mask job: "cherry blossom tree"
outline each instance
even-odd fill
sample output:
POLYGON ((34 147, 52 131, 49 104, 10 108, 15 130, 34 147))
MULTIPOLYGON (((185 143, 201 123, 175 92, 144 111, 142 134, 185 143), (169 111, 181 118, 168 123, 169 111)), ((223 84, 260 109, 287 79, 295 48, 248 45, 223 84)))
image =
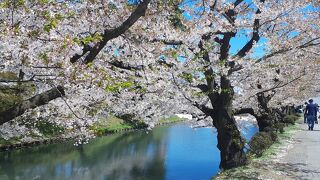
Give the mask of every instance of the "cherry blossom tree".
POLYGON ((244 148, 245 141, 241 136, 234 118, 234 114, 252 111, 256 114, 263 108, 260 98, 267 99, 268 108, 297 102, 316 92, 308 86, 317 79, 312 72, 317 71, 317 56, 320 38, 319 27, 319 5, 318 1, 300 0, 293 2, 289 0, 276 1, 254 0, 250 1, 238 0, 194 0, 184 1, 180 0, 160 1, 153 0, 133 1, 120 0, 116 1, 107 0, 82 2, 74 1, 14 1, 6 0, 0 2, 0 31, 1 49, 0 60, 5 69, 15 71, 22 69, 27 80, 37 81, 38 93, 64 83, 66 97, 61 100, 54 100, 51 105, 56 105, 57 112, 70 111, 77 116, 71 122, 55 118, 60 123, 65 123, 67 127, 80 129, 83 134, 89 132, 87 127, 97 119, 86 112, 94 104, 103 100, 114 113, 131 113, 138 119, 144 119, 151 124, 159 117, 170 113, 186 112, 211 120, 218 133, 218 147, 221 152, 221 169, 227 169, 247 163, 244 148), (229 49, 235 44, 231 41, 239 37, 247 37, 247 42, 234 53, 229 49), (253 58, 258 47, 264 46, 264 55, 260 58, 253 58))
MULTIPOLYGON (((299 54, 306 54, 307 49, 311 49, 319 45, 319 25, 316 19, 319 15, 318 10, 313 11, 312 3, 308 1, 298 1, 294 3, 287 1, 253 1, 251 4, 240 0, 233 2, 210 1, 197 4, 203 11, 199 21, 203 18, 204 24, 197 25, 204 33, 199 33, 191 44, 189 43, 185 48, 190 56, 186 58, 182 72, 177 70, 174 76, 181 79, 176 81, 179 85, 185 96, 192 104, 213 120, 213 125, 218 129, 218 147, 221 152, 221 168, 226 169, 246 163, 246 157, 243 150, 244 142, 234 120, 234 109, 235 87, 243 92, 242 98, 246 99, 239 102, 235 107, 245 104, 251 109, 238 109, 236 113, 252 112, 254 105, 259 105, 261 118, 264 122, 259 123, 261 131, 270 125, 268 119, 270 113, 268 105, 276 90, 296 82, 305 75, 306 64, 313 64, 315 60, 306 58, 300 61, 299 54), (250 39, 235 54, 230 53, 231 41, 234 37, 248 35, 250 39), (256 60, 252 60, 250 54, 254 53, 254 48, 258 46, 261 38, 267 38, 267 48, 264 56, 256 60), (275 65, 280 67, 273 72, 266 69, 270 59, 279 59, 275 65), (285 80, 274 82, 274 77, 278 74, 283 71, 285 80), (253 97, 257 98, 250 104, 248 98, 253 97), (301 62, 307 63, 302 66, 301 62)), ((278 104, 280 97, 272 99, 278 104)), ((292 103, 294 98, 287 100, 292 103)))

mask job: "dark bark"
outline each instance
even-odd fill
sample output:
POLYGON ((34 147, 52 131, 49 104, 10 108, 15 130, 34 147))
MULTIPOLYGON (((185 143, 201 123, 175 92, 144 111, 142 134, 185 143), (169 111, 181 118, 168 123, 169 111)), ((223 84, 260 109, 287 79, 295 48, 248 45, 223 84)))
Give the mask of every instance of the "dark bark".
POLYGON ((123 61, 112 61, 107 63, 109 63, 109 64, 121 69, 132 70, 141 70, 145 67, 143 65, 133 66, 128 63, 124 63, 123 61))
MULTIPOLYGON (((208 88, 209 92, 208 95, 212 105, 213 109, 212 117, 214 126, 217 128, 218 134, 218 144, 217 146, 220 151, 221 160, 220 165, 220 169, 230 169, 239 166, 244 165, 247 161, 246 155, 244 151, 245 140, 244 140, 239 131, 233 114, 232 104, 234 93, 234 91, 230 81, 226 75, 220 74, 220 88, 217 84, 214 77, 215 77, 212 68, 208 68, 205 73, 208 88)), ((228 61, 230 45, 231 38, 235 36, 237 32, 221 32, 223 38, 216 37, 214 40, 220 44, 220 55, 219 60, 227 67, 230 65, 228 61)), ((229 22, 233 25, 237 14, 234 9, 230 9, 223 14, 229 22)), ((238 5, 243 1, 237 0, 234 4, 234 8, 238 5)), ((206 61, 210 62, 209 57, 207 52, 204 57, 206 61)), ((202 47, 199 48, 203 51, 202 47)))
POLYGON ((26 110, 31 109, 33 109, 39 106, 46 104, 50 101, 59 97, 65 96, 64 89, 62 86, 58 86, 56 87, 51 89, 47 91, 32 97, 32 98, 26 100, 19 103, 8 109, 4 111, 0 112, 0 125, 1 125, 23 114, 26 110))
POLYGON ((221 76, 221 93, 217 94, 214 108, 214 116, 212 117, 216 122, 216 127, 218 131, 218 143, 217 147, 221 152, 221 156, 220 169, 228 169, 243 165, 247 162, 246 155, 244 151, 244 146, 245 142, 240 133, 237 127, 236 122, 233 115, 232 106, 232 102, 234 94, 233 88, 230 82, 226 76, 221 76))
POLYGON ((183 44, 183 41, 179 40, 171 40, 161 39, 155 38, 150 41, 152 42, 160 42, 166 45, 178 45, 176 46, 181 45, 183 44))
POLYGON ((226 76, 221 76, 221 92, 216 91, 217 87, 215 86, 215 82, 214 78, 207 77, 207 83, 212 87, 206 88, 209 98, 211 102, 213 108, 209 108, 203 105, 195 103, 195 106, 199 108, 206 116, 210 116, 212 118, 214 127, 216 127, 218 134, 218 144, 217 146, 220 151, 220 155, 221 159, 220 166, 221 169, 229 169, 246 164, 247 160, 244 150, 245 141, 238 130, 236 122, 234 118, 233 113, 232 102, 234 94, 233 88, 229 80, 226 76))
POLYGON ((259 131, 265 131, 273 128, 276 119, 275 114, 272 109, 268 107, 268 104, 274 94, 273 94, 266 96, 265 93, 261 92, 263 93, 258 93, 257 96, 258 104, 259 108, 258 112, 258 116, 256 116, 257 122, 259 127, 259 131))

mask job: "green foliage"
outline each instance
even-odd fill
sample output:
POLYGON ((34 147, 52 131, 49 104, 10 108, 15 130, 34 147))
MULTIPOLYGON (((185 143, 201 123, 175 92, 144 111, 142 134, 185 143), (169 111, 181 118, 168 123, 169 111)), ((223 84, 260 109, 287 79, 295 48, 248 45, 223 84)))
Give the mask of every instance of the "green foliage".
MULTIPOLYGON (((57 13, 52 17, 49 12, 50 11, 42 11, 41 14, 47 21, 44 25, 43 30, 48 33, 53 29, 57 27, 58 23, 58 21, 60 21, 64 19, 65 18, 69 17, 70 15, 65 16, 59 13, 57 13)), ((48 1, 42 1, 44 2, 40 2, 40 4, 44 3, 48 3, 48 1)))
POLYGON ((15 104, 21 101, 22 101, 22 97, 15 94, 15 92, 6 91, 5 93, 0 90, 0 112, 4 111, 5 110, 6 110, 11 107, 15 104))
POLYGON ((6 2, 1 2, 0 4, 0 8, 7 8, 8 6, 6 2))
POLYGON ((180 122, 184 120, 183 118, 179 118, 178 116, 172 116, 168 118, 163 118, 159 120, 160 125, 161 124, 165 124, 170 123, 180 122))
POLYGON ((190 83, 193 81, 194 77, 192 73, 188 73, 184 72, 178 76, 182 78, 185 80, 190 83))
POLYGON ((54 15, 55 19, 62 21, 60 20, 63 20, 64 16, 62 14, 58 13, 56 15, 55 13, 55 17, 54 15))
POLYGON ((283 120, 284 122, 285 123, 294 125, 295 123, 300 117, 296 115, 286 115, 283 120))
POLYGON ((80 39, 76 37, 72 40, 75 42, 79 45, 83 45, 82 44, 86 45, 92 42, 95 43, 96 43, 102 40, 103 38, 101 34, 99 33, 94 33, 96 34, 86 36, 86 37, 80 39))
POLYGON ((101 119, 90 127, 90 129, 94 131, 95 134, 99 136, 104 135, 107 133, 113 133, 125 130, 135 129, 139 129, 146 128, 147 126, 143 121, 135 120, 133 120, 133 116, 128 114, 124 114, 126 115, 121 115, 117 116, 109 115, 109 117, 105 119, 101 119), (125 118, 123 119, 120 118, 125 118))
POLYGON ((45 4, 49 3, 49 0, 38 0, 36 1, 40 4, 45 4))
POLYGON ((45 29, 43 30, 49 33, 52 29, 53 29, 57 27, 57 20, 56 19, 52 19, 50 20, 45 24, 43 29, 45 29))
POLYGON ((46 10, 41 12, 41 16, 45 18, 46 19, 50 19, 50 12, 46 10))
POLYGON ((37 121, 35 125, 35 126, 40 132, 41 133, 46 136, 49 137, 55 136, 58 135, 64 131, 64 128, 55 124, 56 123, 52 123, 47 121, 37 121))
POLYGON ((209 96, 207 95, 210 93, 206 92, 194 92, 193 91, 192 96, 200 98, 201 97, 209 96))
POLYGON ((5 0, 1 2, 0 3, 0 8, 8 8, 14 6, 16 8, 21 7, 25 5, 25 0, 13 0, 15 1, 9 0, 5 0))
POLYGON ((120 92, 120 90, 125 89, 129 89, 129 91, 132 87, 133 89, 134 83, 131 81, 124 81, 126 82, 122 82, 116 83, 111 85, 111 84, 106 86, 105 89, 108 92, 120 92))
POLYGON ((227 61, 226 58, 225 60, 221 60, 219 61, 219 65, 220 67, 224 67, 226 65, 227 61))
POLYGON ((268 148, 275 142, 277 135, 273 132, 260 132, 253 136, 250 142, 249 143, 250 148, 250 152, 258 156, 262 156, 263 152, 268 148))
POLYGON ((280 123, 280 122, 276 124, 276 128, 278 129, 281 134, 284 133, 284 129, 286 126, 286 124, 284 123, 280 123))
POLYGON ((0 146, 3 145, 9 144, 7 143, 9 142, 5 139, 0 137, 0 146))
POLYGON ((39 58, 43 61, 44 64, 48 65, 49 64, 49 60, 48 53, 47 52, 43 52, 39 54, 39 58))
POLYGON ((129 124, 123 123, 119 124, 113 124, 109 126, 106 130, 108 132, 115 132, 123 130, 131 129, 135 129, 133 128, 135 127, 129 124))
POLYGON ((7 140, 3 138, 0 137, 0 147, 3 145, 9 145, 18 143, 21 139, 21 137, 14 137, 7 140))
POLYGON ((276 64, 275 64, 268 64, 269 69, 270 68, 275 68, 280 66, 276 64))
POLYGON ((29 32, 28 35, 30 38, 39 37, 40 35, 40 31, 38 30, 33 30, 29 32))
POLYGON ((182 1, 178 0, 168 0, 167 2, 169 6, 177 6, 177 4, 178 4, 182 1))
POLYGON ((5 71, 7 72, 0 72, 0 79, 7 80, 18 80, 17 74, 13 72, 5 71))
POLYGON ((221 93, 230 94, 232 91, 232 89, 228 88, 224 89, 221 89, 221 93))

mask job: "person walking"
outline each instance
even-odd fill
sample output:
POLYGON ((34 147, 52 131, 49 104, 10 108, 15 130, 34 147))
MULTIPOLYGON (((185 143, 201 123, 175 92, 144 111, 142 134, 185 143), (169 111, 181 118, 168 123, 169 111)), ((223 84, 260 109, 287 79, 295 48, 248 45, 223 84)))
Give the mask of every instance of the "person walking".
POLYGON ((307 123, 307 119, 306 108, 308 104, 308 102, 305 102, 303 107, 304 117, 304 123, 307 123))
POLYGON ((317 119, 317 109, 318 111, 317 105, 313 103, 313 99, 310 99, 308 102, 310 103, 306 105, 305 113, 303 113, 307 116, 308 130, 313 130, 314 126, 314 123, 318 124, 317 119))

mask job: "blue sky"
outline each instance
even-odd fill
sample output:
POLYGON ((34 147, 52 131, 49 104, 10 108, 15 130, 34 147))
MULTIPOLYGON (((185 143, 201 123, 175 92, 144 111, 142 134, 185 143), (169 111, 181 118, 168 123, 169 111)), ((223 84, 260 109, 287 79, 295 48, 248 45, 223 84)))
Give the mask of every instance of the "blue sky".
MULTIPOLYGON (((237 37, 232 38, 230 42, 231 45, 230 50, 229 52, 233 55, 235 55, 248 41, 252 38, 248 36, 243 35, 245 34, 241 32, 238 32, 236 36, 237 37)), ((261 57, 266 54, 266 48, 267 50, 266 42, 269 40, 265 39, 267 38, 261 37, 259 41, 255 47, 254 46, 253 52, 251 56, 252 58, 256 58, 257 59, 261 57)))
MULTIPOLYGON (((229 51, 231 55, 233 55, 237 53, 250 39, 251 37, 246 35, 245 28, 244 30, 240 30, 237 34, 236 37, 232 38, 230 42, 231 46, 229 51)), ((267 48, 265 44, 267 41, 267 39, 263 37, 261 37, 257 45, 253 50, 253 52, 251 56, 253 58, 259 58, 266 54, 266 50, 267 48)), ((183 5, 188 6, 192 8, 195 8, 196 1, 192 0, 185 0, 185 1, 183 4, 183 5)), ((185 19, 190 20, 198 18, 191 15, 186 12, 184 12, 183 15, 185 19)), ((248 3, 248 4, 252 3, 252 0, 244 0, 244 2, 248 3)), ((197 8, 196 11, 203 11, 203 8, 197 8)), ((183 8, 183 6, 180 6, 180 8, 183 8)), ((231 0, 230 0, 230 2, 234 2, 231 0)))

